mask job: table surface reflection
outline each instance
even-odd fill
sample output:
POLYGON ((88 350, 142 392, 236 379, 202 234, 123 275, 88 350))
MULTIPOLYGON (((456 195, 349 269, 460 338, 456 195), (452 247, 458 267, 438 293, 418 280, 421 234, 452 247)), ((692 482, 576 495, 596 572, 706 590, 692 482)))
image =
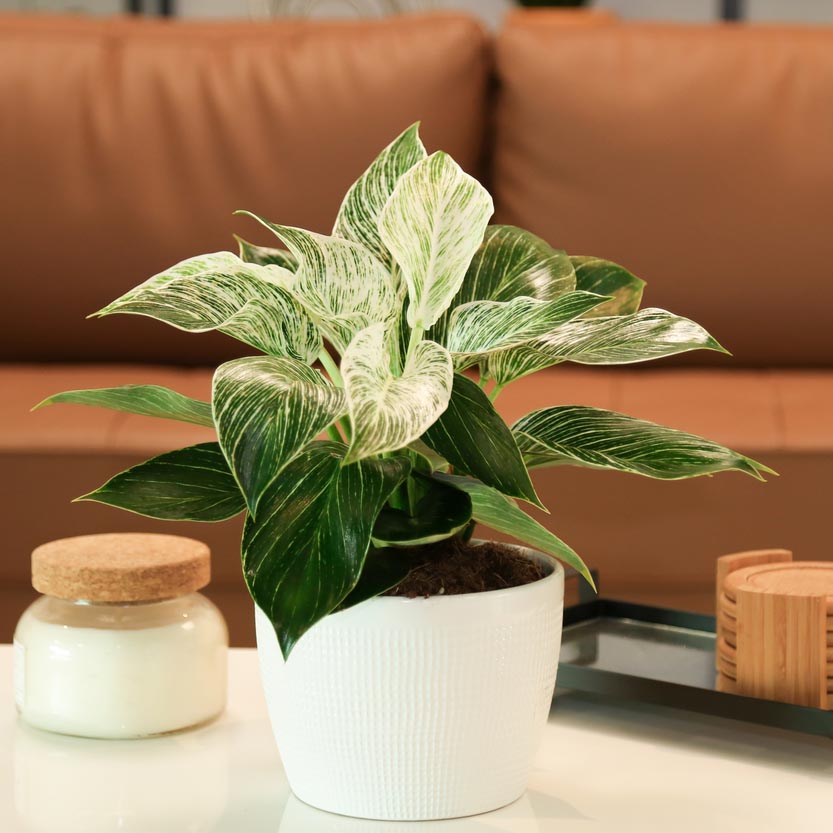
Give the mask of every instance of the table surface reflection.
POLYGON ((94 741, 54 735, 29 728, 16 719, 12 698, 10 646, 0 646, 0 832, 5 833, 320 833, 429 833, 570 833, 574 831, 694 831, 776 833, 829 830, 833 824, 833 741, 712 717, 564 692, 556 700, 527 793, 512 805, 481 817, 428 823, 389 823, 350 819, 318 811, 295 799, 289 790, 268 723, 253 650, 231 651, 229 705, 221 720, 192 732, 141 741, 94 741))

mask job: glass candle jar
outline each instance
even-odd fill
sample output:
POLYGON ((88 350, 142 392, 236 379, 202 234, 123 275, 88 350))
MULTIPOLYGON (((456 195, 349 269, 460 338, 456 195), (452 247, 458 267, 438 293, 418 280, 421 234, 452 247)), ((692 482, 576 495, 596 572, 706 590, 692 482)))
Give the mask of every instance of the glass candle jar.
POLYGON ((220 610, 198 592, 210 579, 210 551, 203 543, 178 536, 141 534, 87 535, 53 542, 38 547, 32 554, 32 583, 43 595, 23 613, 14 635, 14 684, 16 705, 23 720, 36 727, 66 734, 103 738, 128 738, 161 734, 204 723, 220 714, 225 706, 228 633, 220 610))

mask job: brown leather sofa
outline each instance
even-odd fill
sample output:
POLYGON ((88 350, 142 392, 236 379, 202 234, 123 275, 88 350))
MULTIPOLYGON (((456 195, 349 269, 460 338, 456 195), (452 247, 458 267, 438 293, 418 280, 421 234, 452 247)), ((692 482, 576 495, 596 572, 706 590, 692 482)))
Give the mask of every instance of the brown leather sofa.
POLYGON ((0 641, 10 639, 14 621, 30 598, 27 558, 34 545, 51 538, 94 531, 175 530, 208 540, 214 551, 213 595, 228 616, 236 645, 252 641, 251 611, 239 568, 239 522, 214 525, 165 524, 70 500, 140 459, 209 437, 206 429, 69 406, 27 412, 42 397, 63 389, 152 381, 207 399, 212 365, 238 354, 239 345, 222 337, 186 335, 145 319, 118 317, 86 322, 83 317, 142 279, 190 254, 231 247, 231 231, 268 241, 231 211, 242 206, 280 222, 328 231, 343 192, 383 144, 417 118, 428 148, 446 148, 496 195, 496 221, 520 224, 573 253, 592 253, 622 262, 650 282, 645 300, 702 321, 735 357, 697 356, 642 368, 563 368, 514 384, 498 401, 507 419, 548 404, 572 402, 607 407, 706 435, 758 457, 782 474, 765 486, 737 473, 670 484, 614 473, 563 468, 540 471, 535 480, 553 515, 544 519, 600 570, 605 594, 700 610, 711 608, 714 556, 737 549, 785 545, 804 558, 827 558, 833 513, 833 173, 833 31, 778 28, 621 25, 604 16, 525 12, 512 15, 494 41, 467 17, 442 15, 363 22, 197 23, 0 16, 0 101, 5 117, 0 136, 0 233, 4 246, 4 311, 0 339, 0 418, 5 556, 0 562, 0 641))

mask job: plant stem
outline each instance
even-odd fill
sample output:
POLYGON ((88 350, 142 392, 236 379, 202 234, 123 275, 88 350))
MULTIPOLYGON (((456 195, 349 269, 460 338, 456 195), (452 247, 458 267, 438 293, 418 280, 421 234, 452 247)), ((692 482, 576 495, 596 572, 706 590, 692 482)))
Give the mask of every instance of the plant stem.
POLYGON ((489 398, 491 402, 494 402, 502 389, 503 385, 496 384, 490 393, 489 398))
MULTIPOLYGON (((326 349, 322 349, 319 354, 319 360, 329 375, 334 385, 343 389, 343 381, 338 367, 335 362, 326 349)), ((352 435, 351 426, 348 418, 339 419, 337 423, 343 434, 343 438, 339 433, 335 426, 331 426, 326 430, 331 439, 340 442, 349 442, 352 435)))
POLYGON ((343 387, 343 381, 338 367, 326 349, 322 349, 319 354, 319 359, 322 365, 325 369, 333 382, 337 387, 343 387))
POLYGON ((415 351, 417 346, 422 339, 425 330, 420 326, 414 326, 411 331, 410 339, 403 367, 407 366, 410 359, 415 351))

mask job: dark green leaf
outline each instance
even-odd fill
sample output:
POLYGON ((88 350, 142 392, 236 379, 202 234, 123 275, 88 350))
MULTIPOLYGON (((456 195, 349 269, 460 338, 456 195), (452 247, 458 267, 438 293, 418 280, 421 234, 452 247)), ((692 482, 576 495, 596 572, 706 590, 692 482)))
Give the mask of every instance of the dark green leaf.
POLYGON ((568 464, 624 471, 658 479, 681 479, 730 470, 738 470, 762 480, 762 472, 773 473, 767 467, 723 446, 697 436, 610 411, 580 406, 561 406, 534 411, 520 420, 512 427, 519 445, 532 466, 568 464))
POLYGON ((599 306, 585 314, 586 318, 631 314, 638 311, 642 298, 645 282, 617 264, 599 258, 587 256, 572 256, 570 259, 575 269, 577 289, 612 297, 610 301, 599 306))
POLYGON ((260 265, 275 265, 293 272, 297 271, 298 263, 297 258, 286 249, 264 247, 253 244, 235 235, 239 248, 239 256, 243 261, 260 265))
POLYGON ((419 486, 423 489, 422 497, 417 501, 412 514, 389 507, 383 508, 376 520, 373 531, 373 541, 378 545, 415 546, 436 542, 452 536, 466 527, 472 516, 471 500, 468 495, 454 488, 427 477, 418 477, 410 481, 412 488, 419 486))
POLYGON ((525 499, 536 505, 541 506, 512 433, 496 411, 486 395, 477 384, 461 374, 455 374, 450 402, 447 409, 423 436, 424 441, 453 465, 456 470, 476 477, 504 494, 525 499))
POLYGON ((384 593, 404 580, 418 563, 411 552, 398 548, 378 548, 371 546, 367 556, 359 581, 339 606, 338 610, 343 610, 384 593))
POLYGON ((60 403, 76 404, 103 408, 146 416, 165 418, 209 427, 213 427, 211 404, 190 398, 164 387, 153 385, 126 385, 121 387, 67 391, 51 396, 35 406, 34 410, 48 405, 60 403))
POLYGON ((305 446, 347 411, 344 391, 336 388, 318 371, 290 358, 260 356, 242 358, 221 365, 215 372, 212 397, 220 444, 244 495, 250 512, 254 515, 262 493, 282 468, 305 446))
POLYGON ((435 474, 433 478, 447 483, 465 492, 471 497, 473 518, 494 530, 510 535, 519 541, 543 552, 554 556, 580 573, 595 590, 595 585, 588 569, 582 560, 570 547, 525 513, 512 501, 481 482, 468 478, 450 475, 435 474))
POLYGON ((224 520, 238 514, 245 509, 244 499, 226 462, 218 443, 212 442, 197 445, 166 453, 131 468, 115 476, 97 490, 76 499, 98 502, 149 517, 166 520, 197 521, 211 522, 224 520))
POLYGON ((410 463, 406 457, 368 459, 349 465, 342 465, 346 449, 341 443, 314 442, 284 468, 262 496, 257 519, 247 518, 243 538, 243 562, 245 579, 255 601, 273 622, 283 654, 287 657, 300 637, 319 620, 335 609, 355 586, 361 574, 370 543, 373 524, 386 499, 410 471, 410 463))

